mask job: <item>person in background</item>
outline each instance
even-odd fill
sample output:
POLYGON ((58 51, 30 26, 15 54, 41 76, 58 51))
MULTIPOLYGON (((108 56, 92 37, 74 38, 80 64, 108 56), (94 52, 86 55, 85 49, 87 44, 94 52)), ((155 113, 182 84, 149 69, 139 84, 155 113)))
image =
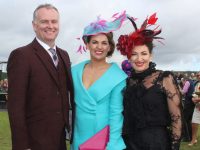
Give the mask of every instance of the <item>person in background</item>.
POLYGON ((198 80, 197 79, 196 74, 192 72, 190 75, 190 79, 194 81, 198 80))
POLYGON ((3 92, 2 84, 3 86, 3 80, 0 80, 0 92, 3 92))
POLYGON ((5 79, 3 81, 2 87, 2 91, 6 93, 8 92, 8 81, 9 80, 5 79))
POLYGON ((36 38, 28 45, 18 48, 11 52, 8 61, 7 69, 9 86, 8 89, 8 112, 11 130, 12 140, 12 150, 66 150, 65 135, 65 128, 69 129, 69 103, 73 104, 73 85, 71 73, 70 60, 67 52, 57 47, 55 41, 59 31, 59 13, 56 7, 50 4, 46 4, 40 5, 34 10, 32 23, 36 36, 36 38), (70 94, 71 101, 68 99, 70 94))
POLYGON ((153 42, 156 39, 163 39, 156 36, 162 32, 156 28, 152 30, 147 28, 157 22, 156 13, 146 19, 140 28, 137 28, 134 17, 127 17, 132 23, 135 29, 136 30, 128 35, 121 35, 118 40, 117 47, 121 54, 127 56, 131 64, 132 68, 131 76, 128 78, 127 85, 124 92, 124 119, 123 136, 128 150, 178 150, 180 145, 181 137, 182 124, 181 105, 181 97, 176 80, 171 72, 167 71, 156 70, 155 63, 151 62, 152 58, 153 42))
POLYGON ((183 134, 182 141, 187 142, 191 141, 192 137, 192 131, 191 122, 194 109, 195 105, 193 101, 192 100, 192 95, 194 91, 194 89, 195 81, 192 80, 185 76, 181 79, 181 80, 183 84, 183 90, 182 88, 181 92, 184 98, 183 105, 184 124, 183 127, 183 134))
POLYGON ((187 145, 190 146, 194 146, 192 145, 197 144, 197 137, 198 131, 198 127, 200 124, 200 72, 198 72, 196 76, 197 81, 195 85, 195 89, 193 95, 192 101, 194 102, 195 106, 192 118, 192 138, 189 144, 187 145))
MULTIPOLYGON (((183 74, 179 73, 177 75, 177 81, 180 87, 180 89, 184 88, 183 87, 183 84, 181 80, 183 78, 183 74)), ((181 91, 181 90, 180 90, 180 91, 181 91)))
POLYGON ((115 45, 112 31, 119 29, 126 17, 125 12, 124 12, 118 16, 115 15, 114 21, 108 22, 99 18, 97 21, 92 23, 84 29, 83 37, 82 37, 87 49, 90 53, 90 59, 82 62, 72 67, 72 74, 74 83, 75 91, 75 114, 73 142, 71 146, 71 150, 78 150, 80 145, 92 137, 98 132, 108 125, 110 129, 109 132, 109 141, 106 146, 106 150, 121 150, 125 148, 125 145, 121 135, 122 130, 123 118, 122 113, 123 109, 122 96, 122 89, 125 87, 127 75, 120 69, 116 63, 108 63, 106 60, 107 57, 111 57, 115 49, 115 45))

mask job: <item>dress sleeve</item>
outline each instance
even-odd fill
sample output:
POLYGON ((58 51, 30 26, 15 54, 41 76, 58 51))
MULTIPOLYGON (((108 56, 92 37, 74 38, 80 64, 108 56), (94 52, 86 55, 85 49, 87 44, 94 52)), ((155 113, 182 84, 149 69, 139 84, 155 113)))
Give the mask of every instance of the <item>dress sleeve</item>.
POLYGON ((181 109, 181 99, 180 92, 178 89, 178 87, 175 79, 172 74, 169 74, 169 75, 163 78, 163 84, 164 90, 166 94, 167 98, 168 107, 171 119, 171 149, 174 150, 179 150, 181 139, 182 124, 181 109))
POLYGON ((123 117, 122 113, 123 109, 123 101, 122 90, 125 86, 125 80, 121 82, 112 90, 110 101, 110 107, 109 105, 110 112, 109 117, 110 131, 109 142, 108 142, 106 150, 121 150, 126 148, 124 147, 126 147, 122 138, 122 133, 123 117))

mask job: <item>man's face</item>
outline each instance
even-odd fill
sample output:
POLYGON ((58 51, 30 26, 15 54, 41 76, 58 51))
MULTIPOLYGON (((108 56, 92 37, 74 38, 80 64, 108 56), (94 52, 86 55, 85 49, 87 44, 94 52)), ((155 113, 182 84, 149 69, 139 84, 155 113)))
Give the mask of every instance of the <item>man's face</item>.
POLYGON ((54 9, 40 8, 36 13, 36 17, 34 21, 33 22, 33 27, 37 37, 38 38, 45 43, 53 46, 55 44, 55 40, 59 32, 59 13, 54 9))

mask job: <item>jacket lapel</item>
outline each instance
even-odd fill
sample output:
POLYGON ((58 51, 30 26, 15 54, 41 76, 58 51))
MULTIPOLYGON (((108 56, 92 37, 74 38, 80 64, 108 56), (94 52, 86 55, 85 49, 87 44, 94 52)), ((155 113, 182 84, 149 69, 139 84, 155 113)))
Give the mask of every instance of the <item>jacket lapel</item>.
POLYGON ((32 42, 35 52, 36 56, 37 55, 39 59, 47 70, 52 78, 55 82, 57 85, 58 86, 59 84, 57 78, 57 76, 55 68, 53 62, 50 57, 49 55, 43 47, 38 43, 36 39, 35 38, 33 42, 32 42))
POLYGON ((70 86, 73 87, 72 79, 71 72, 70 67, 71 69, 71 65, 69 57, 67 56, 65 52, 60 49, 61 48, 55 47, 57 48, 57 52, 60 57, 62 60, 59 61, 62 61, 64 63, 64 67, 65 67, 66 74, 70 82, 70 86))
MULTIPOLYGON (((71 64, 70 59, 67 53, 67 52, 64 51, 57 47, 56 46, 57 52, 57 54, 60 56, 61 60, 58 60, 61 62, 62 61, 64 65, 64 68, 66 73, 67 83, 66 82, 69 92, 70 96, 69 97, 70 103, 70 107, 72 107, 73 111, 75 111, 74 108, 74 89, 72 77, 71 72, 71 64)), ((72 115, 72 123, 74 120, 74 112, 72 115)))

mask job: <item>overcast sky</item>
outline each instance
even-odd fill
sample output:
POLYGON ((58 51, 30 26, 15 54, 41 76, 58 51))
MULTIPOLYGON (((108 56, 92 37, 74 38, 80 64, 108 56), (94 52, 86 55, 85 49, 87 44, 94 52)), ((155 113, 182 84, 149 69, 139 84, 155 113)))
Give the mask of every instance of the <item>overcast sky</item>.
MULTIPOLYGON (((161 36, 165 38, 164 42, 165 46, 155 42, 156 47, 154 49, 154 56, 153 61, 156 62, 158 69, 167 70, 200 71, 200 16, 200 0, 0 0, 0 6, 0 61, 7 59, 11 51, 16 48, 22 46, 31 42, 35 36, 32 27, 32 15, 34 10, 39 4, 50 3, 56 6, 60 13, 60 32, 56 42, 58 46, 68 51, 72 62, 74 64, 89 58, 89 54, 77 54, 76 51, 80 43, 75 38, 82 36, 83 28, 91 22, 96 20, 97 16, 101 15, 101 18, 109 20, 112 15, 117 12, 121 12, 125 10, 129 14, 134 17, 138 18, 137 23, 139 27, 143 21, 147 16, 156 12, 159 19, 157 23, 162 27, 162 31, 161 36)), ((125 22, 124 27, 114 33, 116 41, 120 34, 126 34, 133 31, 133 27, 127 22, 125 22)), ((108 60, 120 63, 124 58, 116 51, 112 58, 108 60)))

